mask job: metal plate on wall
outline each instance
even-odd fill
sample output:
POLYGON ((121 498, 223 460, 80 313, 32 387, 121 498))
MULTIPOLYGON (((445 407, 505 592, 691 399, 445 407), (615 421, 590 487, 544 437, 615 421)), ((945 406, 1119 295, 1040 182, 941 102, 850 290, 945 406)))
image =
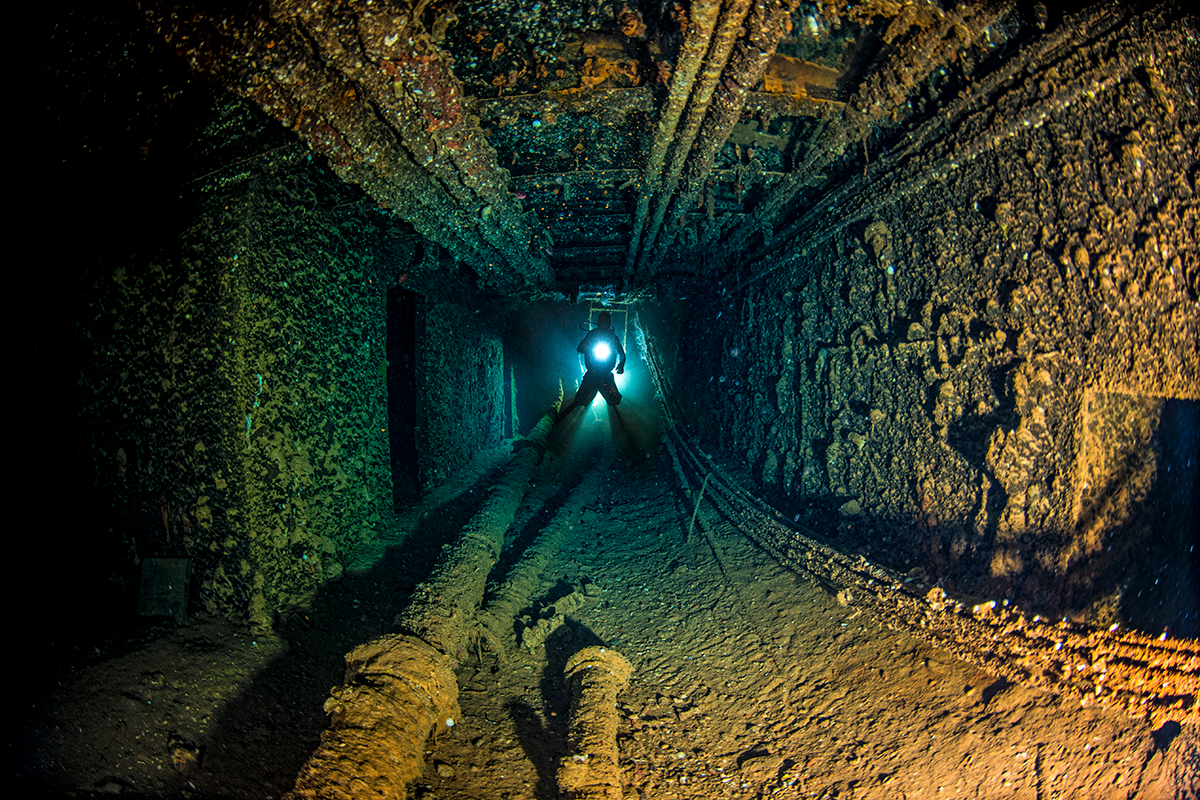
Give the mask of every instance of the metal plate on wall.
POLYGON ((142 575, 138 610, 140 616, 172 616, 180 624, 186 622, 190 579, 190 559, 182 558, 145 558, 142 564, 142 575))

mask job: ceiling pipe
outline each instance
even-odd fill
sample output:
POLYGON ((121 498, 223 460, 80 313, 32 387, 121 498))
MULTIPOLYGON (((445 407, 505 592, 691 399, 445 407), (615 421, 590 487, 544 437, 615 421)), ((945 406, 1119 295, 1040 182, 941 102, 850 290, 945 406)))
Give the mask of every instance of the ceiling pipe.
POLYGON ((720 0, 698 0, 691 5, 688 30, 671 79, 668 97, 658 122, 656 135, 642 174, 641 185, 626 255, 626 280, 631 279, 640 251, 640 244, 647 221, 651 200, 662 190, 665 159, 680 119, 685 109, 713 37, 721 6, 720 0))
POLYGON ((323 157, 342 180, 359 185, 382 207, 395 210, 418 231, 473 269, 487 285, 509 292, 549 286, 553 279, 547 260, 533 251, 533 225, 509 190, 508 172, 501 169, 476 117, 468 113, 462 85, 452 72, 452 59, 442 51, 422 19, 428 2, 378 9, 369 4, 335 7, 330 2, 272 2, 266 14, 213 12, 148 0, 140 5, 151 27, 178 51, 193 69, 257 104, 268 114, 289 126, 323 157))
POLYGON ((791 5, 757 2, 743 25, 744 35, 737 42, 721 75, 721 80, 713 100, 707 108, 703 126, 691 147, 685 169, 681 168, 682 189, 671 198, 667 219, 680 221, 660 228, 658 241, 645 248, 647 259, 644 265, 644 273, 650 277, 656 274, 681 228, 681 222, 686 212, 695 207, 699 195, 710 175, 717 155, 741 117, 750 90, 760 82, 779 43, 788 29, 791 11, 791 5))
POLYGON ((802 162, 772 187, 764 199, 717 244, 722 230, 715 227, 703 241, 700 247, 727 262, 737 254, 744 254, 754 235, 763 233, 765 248, 786 238, 775 233, 775 227, 794 205, 797 194, 827 181, 826 169, 845 154, 848 148, 866 140, 874 127, 882 121, 893 117, 897 109, 930 74, 949 63, 986 28, 1012 9, 1013 3, 1009 3, 966 5, 942 14, 933 25, 919 29, 892 52, 886 64, 872 74, 830 122, 823 125, 815 140, 809 143, 802 162))
POLYGON ((633 256, 634 272, 644 275, 650 253, 662 227, 667 210, 678 188, 681 174, 690 157, 695 140, 707 113, 709 106, 750 7, 750 0, 729 0, 721 10, 717 25, 710 39, 697 79, 690 84, 683 127, 677 129, 671 145, 671 160, 665 171, 660 177, 652 198, 653 210, 644 232, 639 238, 638 250, 633 256))
MULTIPOLYGON (((945 180, 955 169, 1044 120, 1088 94, 1098 95, 1120 84, 1146 56, 1132 53, 1133 59, 1111 54, 1122 49, 1121 41, 1130 34, 1122 15, 1100 10, 1082 25, 1063 26, 1031 46, 1030 52, 1012 57, 999 71, 976 82, 974 89, 948 104, 945 111, 909 133, 891 153, 876 160, 860 174, 821 194, 818 200, 742 260, 752 266, 737 284, 737 289, 795 263, 805 250, 819 246, 853 223, 869 218, 888 204, 884 198, 915 193, 933 181, 945 180), (1052 71, 1055 77, 1057 90, 1031 105, 1023 95, 1038 76, 1052 71), (947 137, 947 129, 968 129, 965 121, 987 107, 991 123, 969 138, 947 137), (1061 59, 1065 48, 1079 55, 1070 66, 1061 59), (828 207, 838 208, 837 219, 831 222, 826 216, 828 207), (803 243, 781 250, 782 242, 803 243)), ((738 246, 749 250, 745 223, 727 239, 723 252, 738 246)), ((768 208, 762 208, 752 216, 760 221, 748 230, 776 230, 768 208)))

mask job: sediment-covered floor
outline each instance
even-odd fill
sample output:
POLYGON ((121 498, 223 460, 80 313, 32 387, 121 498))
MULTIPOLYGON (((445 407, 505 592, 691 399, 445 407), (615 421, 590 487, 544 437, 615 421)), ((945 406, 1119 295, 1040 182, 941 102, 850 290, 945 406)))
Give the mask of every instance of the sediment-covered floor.
MULTIPOLYGON (((692 499, 678 492, 665 454, 631 465, 605 441, 608 426, 593 416, 578 432, 577 446, 593 435, 601 441, 582 467, 539 472, 511 533, 513 541, 493 576, 499 583, 523 546, 550 532, 560 536, 553 556, 503 651, 483 639, 459 657, 460 717, 448 735, 430 743, 426 772, 414 796, 447 800, 559 797, 555 773, 566 752, 568 696, 561 676, 567 659, 581 648, 597 644, 616 649, 633 665, 633 676, 619 699, 619 741, 625 798, 926 798, 1184 798, 1197 793, 1199 739, 1190 727, 1159 726, 1004 681, 909 637, 784 567, 730 527, 694 525, 692 499)), ((28 736, 18 770, 26 789, 41 791, 181 797, 279 798, 326 724, 322 705, 329 687, 340 682, 345 650, 380 633, 486 487, 468 478, 416 508, 408 519, 422 534, 400 540, 369 567, 349 575, 312 610, 283 612, 278 635, 257 635, 199 621, 80 665, 26 710, 28 736)))
POLYGON ((661 462, 632 468, 608 459, 596 465, 601 490, 579 507, 559 556, 544 577, 559 588, 549 601, 572 589, 582 603, 539 649, 516 649, 505 658, 470 659, 460 670, 463 718, 453 737, 434 745, 428 785, 443 798, 554 797, 554 768, 564 754, 566 698, 560 675, 567 656, 583 647, 602 643, 618 649, 635 668, 621 701, 621 756, 627 797, 668 798, 764 797, 1182 797, 1195 790, 1194 742, 1181 735, 1163 749, 1150 728, 1131 719, 1004 682, 893 630, 773 562, 769 555, 731 530, 688 531, 692 509, 681 502, 661 462))

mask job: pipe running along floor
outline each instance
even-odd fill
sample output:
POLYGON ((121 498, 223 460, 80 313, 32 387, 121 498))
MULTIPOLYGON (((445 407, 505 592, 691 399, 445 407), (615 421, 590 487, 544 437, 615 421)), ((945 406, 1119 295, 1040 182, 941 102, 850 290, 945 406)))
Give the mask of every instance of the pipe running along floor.
POLYGON ((626 798, 666 798, 1183 797, 1196 788, 1195 733, 1175 737, 1109 710, 1080 708, 1078 702, 1005 682, 884 625, 788 570, 728 525, 689 531, 693 507, 677 493, 665 456, 637 467, 603 457, 576 491, 554 515, 565 526, 557 555, 542 576, 553 588, 524 616, 533 648, 517 647, 500 659, 488 652, 472 653, 459 670, 462 718, 452 737, 432 744, 424 790, 442 800, 556 797, 553 770, 565 752, 567 702, 561 676, 566 658, 583 647, 599 643, 618 649, 635 669, 619 700, 621 765, 626 798))
MULTIPOLYGON (((892 629, 787 569, 725 523, 692 526, 693 499, 679 494, 666 451, 631 465, 607 441, 608 427, 590 411, 583 430, 602 440, 586 468, 537 476, 510 534, 522 546, 547 533, 559 537, 550 557, 502 657, 484 642, 458 656, 461 716, 449 735, 429 743, 424 775, 410 794, 439 800, 556 798, 555 771, 566 750, 568 698, 561 674, 570 655, 596 643, 617 649, 633 666, 633 677, 619 697, 621 771, 625 798, 1144 798, 1195 797, 1200 747, 1191 726, 1153 728, 1110 709, 1080 707, 1078 701, 1009 683, 892 629)), ((467 482, 430 499, 409 519, 421 536, 411 536, 368 571, 348 574, 313 610, 281 617, 278 635, 256 635, 211 622, 194 622, 78 667, 32 704, 15 757, 26 789, 74 790, 78 796, 116 793, 244 798, 280 797, 326 725, 322 705, 329 687, 340 683, 344 652, 380 633, 433 558, 483 494, 484 484, 467 482)), ((512 568, 520 546, 503 553, 494 577, 512 568)))

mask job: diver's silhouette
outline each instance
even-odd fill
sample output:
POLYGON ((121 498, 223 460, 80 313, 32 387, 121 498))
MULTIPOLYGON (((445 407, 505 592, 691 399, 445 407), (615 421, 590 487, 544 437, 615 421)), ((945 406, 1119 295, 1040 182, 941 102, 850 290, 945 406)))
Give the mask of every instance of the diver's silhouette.
POLYGON ((618 406, 622 398, 616 386, 613 370, 618 374, 623 374, 626 358, 626 354, 621 342, 613 330, 609 312, 601 311, 597 319, 598 327, 590 330, 577 347, 577 352, 583 354, 587 370, 573 401, 558 413, 556 421, 563 419, 578 407, 585 407, 591 403, 597 392, 601 393, 610 407, 618 406))

